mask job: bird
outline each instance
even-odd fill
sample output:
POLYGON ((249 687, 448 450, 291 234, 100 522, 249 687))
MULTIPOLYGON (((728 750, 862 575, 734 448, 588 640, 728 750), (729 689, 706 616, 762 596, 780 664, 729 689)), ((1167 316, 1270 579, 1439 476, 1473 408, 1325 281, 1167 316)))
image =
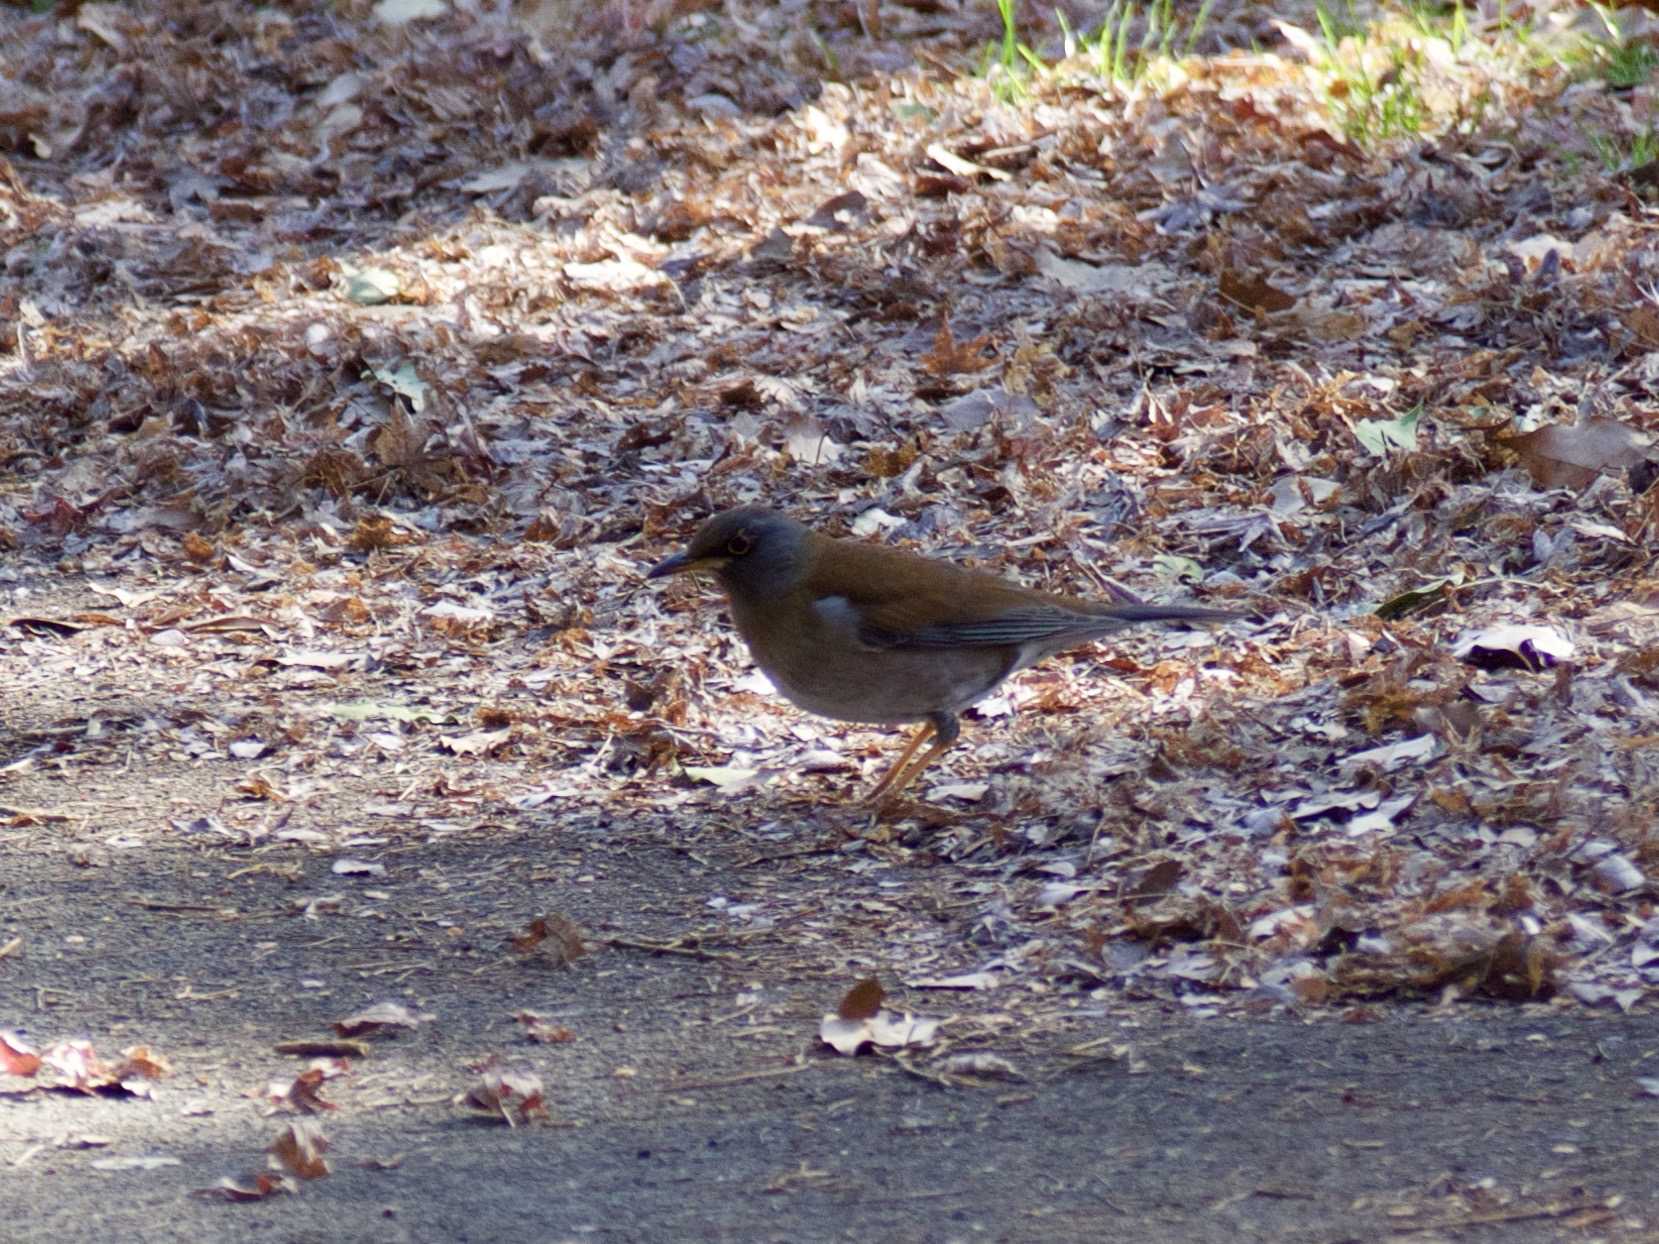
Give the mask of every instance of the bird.
POLYGON ((728 597, 731 618, 755 662, 785 698, 804 711, 836 720, 874 724, 921 723, 897 759, 866 797, 868 803, 886 807, 960 737, 959 715, 1014 674, 1048 657, 1135 623, 1225 623, 1249 616, 1235 611, 1194 606, 1094 601, 1035 590, 995 575, 891 547, 827 537, 775 509, 750 505, 720 512, 704 522, 684 549, 652 565, 647 580, 711 570, 728 597))

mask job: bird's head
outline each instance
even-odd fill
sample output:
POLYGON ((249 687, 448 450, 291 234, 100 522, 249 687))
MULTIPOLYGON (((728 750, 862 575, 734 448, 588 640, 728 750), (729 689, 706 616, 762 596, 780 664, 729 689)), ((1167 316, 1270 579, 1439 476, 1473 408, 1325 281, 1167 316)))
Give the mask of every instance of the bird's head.
POLYGON ((809 534, 806 528, 783 514, 760 507, 745 507, 722 512, 704 522, 685 549, 659 562, 646 574, 649 579, 705 570, 715 572, 730 592, 786 590, 791 579, 799 574, 809 534))

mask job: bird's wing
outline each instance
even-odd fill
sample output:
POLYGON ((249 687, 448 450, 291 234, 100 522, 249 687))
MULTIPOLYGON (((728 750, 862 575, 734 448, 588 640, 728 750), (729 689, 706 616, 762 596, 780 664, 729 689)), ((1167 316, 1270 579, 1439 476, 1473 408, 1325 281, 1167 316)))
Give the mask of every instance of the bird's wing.
POLYGON ((1128 624, 1172 621, 1226 621, 1243 615, 1193 606, 1083 601, 1036 591, 996 577, 897 550, 838 541, 822 541, 804 586, 812 608, 827 622, 854 631, 860 641, 874 648, 940 648, 1021 645, 1067 639, 1082 642, 1128 624))
POLYGON ((1037 605, 1008 608, 994 616, 975 619, 956 619, 932 622, 902 631, 887 630, 878 617, 867 616, 859 635, 865 642, 878 647, 942 648, 990 646, 1015 646, 1072 636, 1078 639, 1112 630, 1123 623, 1111 618, 1096 617, 1056 607, 1037 605))
POLYGON ((1017 645, 1072 634, 1102 633, 1117 624, 1112 619, 1065 607, 1064 602, 995 578, 895 550, 835 542, 817 558, 806 588, 815 611, 825 620, 853 631, 862 643, 875 648, 939 648, 1017 645))

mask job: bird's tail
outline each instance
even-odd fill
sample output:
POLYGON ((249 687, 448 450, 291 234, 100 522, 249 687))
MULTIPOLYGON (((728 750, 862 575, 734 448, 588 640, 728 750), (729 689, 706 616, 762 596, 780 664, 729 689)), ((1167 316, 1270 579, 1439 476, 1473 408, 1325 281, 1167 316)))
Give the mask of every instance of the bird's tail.
POLYGON ((1244 612, 1194 606, 1151 604, 1114 604, 1100 608, 1100 613, 1126 624, 1169 622, 1224 622, 1244 620, 1252 615, 1244 612))

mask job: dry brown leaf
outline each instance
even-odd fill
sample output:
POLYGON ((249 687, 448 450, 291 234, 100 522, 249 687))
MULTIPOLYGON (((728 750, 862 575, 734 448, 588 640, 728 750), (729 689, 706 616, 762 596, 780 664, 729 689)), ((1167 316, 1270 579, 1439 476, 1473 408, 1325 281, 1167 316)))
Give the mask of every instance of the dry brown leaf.
POLYGON ((514 1017, 524 1028, 529 1039, 535 1042, 545 1044, 564 1044, 575 1040, 575 1034, 568 1028, 536 1012, 524 1010, 515 1013, 514 1017))
POLYGON ((24 1077, 36 1075, 42 1063, 40 1056, 25 1042, 13 1032, 0 1030, 0 1069, 9 1075, 24 1077))
POLYGON ((434 1018, 431 1014, 417 1013, 402 1003, 386 1001, 374 1005, 335 1022, 332 1026, 340 1037, 358 1037, 393 1030, 412 1030, 434 1018))
POLYGON ((954 337, 947 316, 941 313, 930 351, 920 359, 923 366, 932 375, 943 376, 982 371, 994 364, 997 360, 988 353, 991 343, 990 335, 984 334, 966 341, 959 341, 954 337))
POLYGON ((847 1020, 864 1020, 873 1018, 879 1011, 886 992, 875 978, 858 981, 841 999, 836 1012, 839 1018, 847 1020))
POLYGON ((505 1066, 492 1057, 479 1068, 477 1081, 471 1089, 456 1099, 457 1103, 474 1112, 498 1119, 512 1128, 538 1119, 547 1120, 550 1116, 545 1101, 540 1077, 527 1068, 505 1066))
POLYGON ((1295 296, 1272 286, 1265 278, 1233 269, 1224 269, 1219 280, 1219 291, 1223 299, 1237 306, 1259 313, 1284 312, 1296 304, 1295 296))
POLYGON ((1499 441, 1518 454, 1539 488, 1585 489, 1600 474, 1628 471, 1653 458, 1653 437, 1618 420, 1591 418, 1574 425, 1552 424, 1518 436, 1500 437, 1499 441))
POLYGON ((332 1172, 324 1155, 329 1147, 329 1142, 316 1126, 301 1119, 289 1123, 267 1147, 267 1152, 275 1165, 302 1179, 313 1180, 325 1177, 332 1172))
POLYGON ((271 1105, 267 1113, 277 1113, 286 1108, 307 1116, 336 1109, 338 1105, 323 1098, 320 1091, 324 1083, 345 1073, 348 1065, 340 1059, 317 1060, 288 1083, 274 1083, 267 1088, 266 1095, 271 1105))
POLYGON ((264 1200, 276 1195, 298 1192, 298 1185, 284 1176, 261 1171, 240 1182, 228 1177, 211 1187, 195 1189, 191 1195, 201 1199, 237 1202, 264 1200))
POLYGON ((525 930, 513 937, 512 946, 517 953, 524 955, 539 951, 561 966, 567 965, 588 953, 579 926, 560 912, 534 918, 525 930))
POLYGON ((215 546, 195 532, 186 532, 180 544, 187 558, 198 564, 204 565, 212 561, 218 555, 215 546))

